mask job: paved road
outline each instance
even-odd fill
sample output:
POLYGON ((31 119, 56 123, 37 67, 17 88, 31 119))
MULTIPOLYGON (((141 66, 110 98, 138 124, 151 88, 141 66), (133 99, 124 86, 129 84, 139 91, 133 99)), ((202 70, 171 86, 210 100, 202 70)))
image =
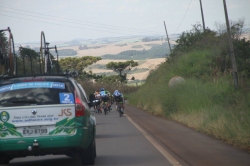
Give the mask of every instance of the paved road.
POLYGON ((159 117, 153 116, 146 112, 136 108, 129 106, 125 107, 128 111, 126 112, 128 116, 149 134, 165 149, 183 166, 250 166, 250 154, 245 151, 236 148, 226 144, 223 142, 201 133, 197 132, 178 123, 168 120, 159 117))
MULTIPOLYGON (((164 119, 159 117, 153 116, 144 111, 130 106, 126 106, 126 115, 120 118, 114 109, 107 115, 96 115, 97 123, 97 139, 96 137, 97 151, 96 166, 122 165, 131 166, 204 166, 250 166, 250 154, 242 150, 233 147, 213 138, 188 128, 178 123, 164 119)), ((49 156, 19 158, 12 160, 9 165, 14 166, 29 166, 33 165, 40 166, 50 166, 58 165, 63 166, 80 165, 80 160, 76 159, 72 159, 62 155, 58 156, 48 155, 49 156)))
MULTIPOLYGON (((150 166, 154 165, 159 166, 172 166, 169 162, 144 136, 128 119, 126 116, 120 118, 118 112, 114 111, 114 106, 112 111, 107 115, 102 114, 96 115, 97 125, 97 132, 96 141, 97 151, 96 166, 108 166, 112 165, 131 166, 150 166)), ((57 165, 64 166, 76 166, 80 165, 80 160, 74 160, 62 155, 58 156, 48 155, 49 156, 35 157, 17 158, 11 161, 9 165, 14 166, 45 166, 53 166, 57 165)))

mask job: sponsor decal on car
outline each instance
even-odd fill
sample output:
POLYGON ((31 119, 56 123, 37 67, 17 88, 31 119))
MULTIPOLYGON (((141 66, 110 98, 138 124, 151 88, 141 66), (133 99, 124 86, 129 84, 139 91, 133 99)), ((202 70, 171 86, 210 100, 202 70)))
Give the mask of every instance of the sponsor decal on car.
POLYGON ((62 120, 58 122, 57 121, 55 128, 49 132, 48 128, 46 126, 34 127, 24 127, 21 129, 22 133, 17 131, 17 130, 16 126, 10 123, 6 122, 1 122, 0 125, 0 137, 4 137, 13 136, 20 137, 38 135, 56 135, 64 133, 69 134, 74 134, 76 130, 76 127, 75 118, 66 118, 62 120))
POLYGON ((8 112, 4 111, 3 110, 0 114, 0 120, 3 122, 7 122, 8 121, 10 117, 8 112))
POLYGON ((75 118, 66 118, 56 123, 56 128, 50 132, 49 131, 49 135, 53 135, 64 132, 64 133, 71 134, 75 133, 76 127, 75 118))
POLYGON ((15 125, 12 124, 7 122, 9 120, 10 116, 8 112, 4 111, 3 110, 0 114, 0 121, 1 119, 0 126, 0 137, 5 137, 9 135, 22 137, 22 134, 20 132, 16 131, 16 129, 15 125))
POLYGON ((21 89, 34 88, 50 88, 61 89, 65 89, 65 84, 60 82, 25 82, 21 83, 18 83, 7 85, 0 87, 0 93, 6 92, 9 91, 21 89))

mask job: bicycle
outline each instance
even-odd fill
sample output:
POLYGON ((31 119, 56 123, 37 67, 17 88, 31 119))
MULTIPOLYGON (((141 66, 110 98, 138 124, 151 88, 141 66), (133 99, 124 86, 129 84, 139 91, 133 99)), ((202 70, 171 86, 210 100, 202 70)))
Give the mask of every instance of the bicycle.
POLYGON ((97 100, 95 100, 93 101, 94 105, 95 113, 101 114, 99 113, 101 113, 100 104, 97 104, 101 101, 97 100))
POLYGON ((108 113, 108 104, 107 106, 108 102, 103 102, 102 107, 104 111, 104 114, 107 115, 108 113))
POLYGON ((118 102, 117 110, 119 114, 120 117, 122 117, 124 113, 122 109, 122 106, 123 102, 118 102))
POLYGON ((13 35, 9 27, 6 28, 8 29, 4 29, 0 30, 0 35, 1 33, 0 40, 0 46, 1 44, 0 51, 0 55, 1 67, 2 75, 16 75, 16 61, 17 61, 15 52, 15 48, 13 35), (8 42, 6 43, 5 37, 3 36, 2 32, 3 32, 8 30, 9 34, 8 42))
POLYGON ((97 105, 96 108, 96 110, 98 114, 102 113, 100 105, 97 105))
POLYGON ((53 66, 52 60, 52 56, 50 52, 50 49, 55 49, 55 51, 57 55, 57 73, 59 73, 59 68, 58 57, 58 53, 56 45, 55 47, 49 47, 49 44, 51 43, 46 42, 45 37, 45 35, 43 31, 41 33, 41 38, 40 53, 42 65, 43 68, 42 69, 45 74, 50 73, 51 73, 53 66))

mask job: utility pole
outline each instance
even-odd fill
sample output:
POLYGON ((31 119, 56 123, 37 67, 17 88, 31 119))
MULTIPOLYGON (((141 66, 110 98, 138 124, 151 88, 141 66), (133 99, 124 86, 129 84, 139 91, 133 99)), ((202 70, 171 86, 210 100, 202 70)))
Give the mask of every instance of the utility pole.
POLYGON ((165 22, 164 20, 164 24, 167 37, 169 47, 170 51, 171 54, 172 52, 170 44, 168 35, 167 30, 165 23, 165 22))
POLYGON ((228 15, 227 11, 226 0, 223 0, 225 15, 226 23, 227 27, 228 37, 230 49, 230 54, 232 62, 233 71, 234 85, 236 89, 238 87, 238 83, 237 68, 235 58, 234 49, 231 36, 231 32, 229 24, 228 15))
POLYGON ((202 4, 201 0, 200 1, 200 5, 202 18, 203 26, 203 30, 205 33, 205 24, 203 12, 202 4))

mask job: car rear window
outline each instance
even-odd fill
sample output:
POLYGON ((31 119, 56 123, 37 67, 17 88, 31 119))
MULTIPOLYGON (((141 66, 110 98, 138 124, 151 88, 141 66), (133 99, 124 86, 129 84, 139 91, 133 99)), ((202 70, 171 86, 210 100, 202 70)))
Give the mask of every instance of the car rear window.
POLYGON ((74 89, 72 84, 70 81, 58 82, 46 81, 42 81, 40 82, 19 82, 1 86, 0 89, 0 106, 3 107, 19 106, 34 105, 42 105, 59 104, 63 104, 74 103, 74 89))

